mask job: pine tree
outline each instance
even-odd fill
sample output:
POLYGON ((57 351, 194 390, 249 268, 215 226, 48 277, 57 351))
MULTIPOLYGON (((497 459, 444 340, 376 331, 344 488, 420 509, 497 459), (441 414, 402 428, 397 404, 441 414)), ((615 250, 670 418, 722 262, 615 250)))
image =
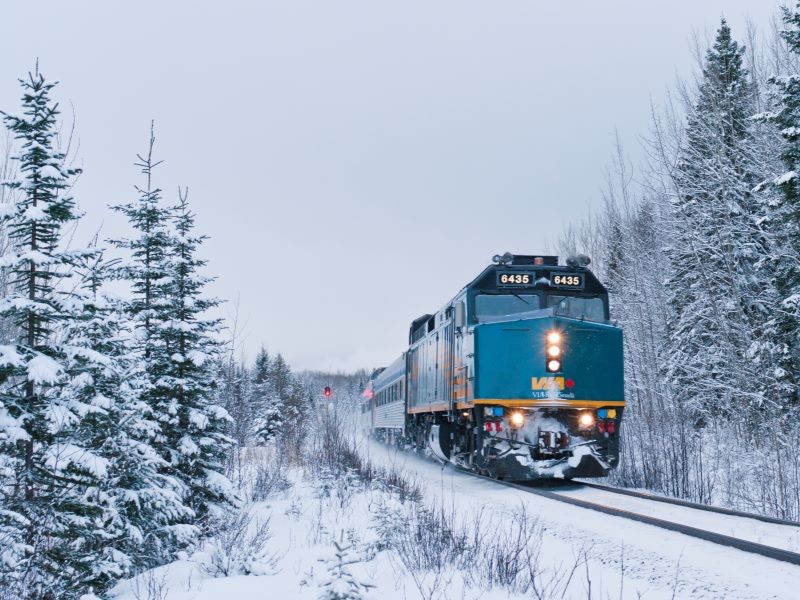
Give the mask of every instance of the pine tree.
POLYGON ((351 570, 352 565, 362 563, 363 559, 354 552, 353 545, 344 541, 344 531, 338 540, 333 540, 334 551, 332 556, 329 560, 323 561, 326 565, 326 574, 319 584, 320 592, 318 596, 319 600, 361 600, 367 598, 370 590, 376 587, 370 582, 361 580, 354 575, 351 570))
POLYGON ((673 238, 668 251, 673 271, 669 283, 670 301, 673 317, 669 324, 669 357, 667 374, 699 415, 715 412, 729 413, 745 396, 751 406, 759 406, 763 401, 761 390, 755 386, 756 362, 747 352, 754 344, 753 333, 759 320, 763 320, 755 301, 762 283, 757 261, 764 250, 764 236, 758 225, 760 208, 751 192, 757 180, 748 153, 748 119, 752 111, 753 95, 743 63, 743 49, 732 37, 727 23, 723 20, 713 45, 707 52, 696 100, 689 112, 684 143, 674 179, 675 193, 671 207, 673 238))
POLYGON ((172 469, 186 486, 186 501, 202 524, 206 524, 209 518, 237 501, 233 488, 223 473, 227 450, 232 440, 224 434, 230 417, 223 407, 214 402, 215 379, 209 367, 219 353, 219 343, 212 337, 220 330, 220 320, 206 316, 207 312, 219 305, 219 301, 204 295, 204 289, 210 279, 198 273, 207 263, 197 257, 197 252, 205 237, 193 234, 195 216, 190 212, 185 191, 173 215, 175 234, 172 241, 171 254, 173 258, 169 272, 169 319, 164 323, 162 333, 169 356, 167 368, 157 383, 157 396, 160 401, 154 409, 170 415, 170 420, 162 424, 172 469))
POLYGON ((152 122, 147 153, 137 156, 137 164, 145 180, 143 187, 137 186, 138 198, 133 202, 112 207, 127 217, 136 235, 130 238, 113 241, 116 246, 131 253, 128 262, 118 269, 117 276, 130 284, 132 295, 124 309, 134 328, 131 349, 138 362, 138 399, 145 405, 155 421, 149 445, 154 448, 161 463, 159 474, 165 483, 165 489, 172 490, 184 506, 182 511, 168 511, 169 524, 152 531, 148 539, 148 551, 153 562, 162 562, 196 541, 201 531, 194 523, 196 516, 186 499, 190 489, 176 471, 181 451, 178 446, 181 436, 175 434, 182 416, 175 391, 168 382, 172 381, 174 367, 166 329, 174 317, 174 300, 172 296, 173 242, 167 227, 171 219, 170 209, 163 205, 162 192, 153 181, 154 169, 162 163, 154 158, 155 134, 152 122))
MULTIPOLYGON (((276 390, 273 379, 273 363, 278 362, 276 357, 275 361, 271 360, 265 348, 262 347, 257 355, 252 372, 252 404, 255 415, 255 422, 254 431, 256 442, 263 444, 275 437, 281 429, 284 413, 283 403, 276 390)), ((282 357, 278 369, 283 373, 286 367, 282 357)))
POLYGON ((9 588, 15 586, 30 599, 73 598, 85 582, 88 556, 73 552, 93 537, 93 530, 104 509, 85 500, 85 496, 105 473, 105 460, 85 446, 80 431, 86 416, 70 395, 69 354, 57 341, 58 334, 76 318, 62 303, 56 285, 80 259, 94 255, 92 250, 63 250, 60 246, 63 230, 79 218, 70 189, 77 170, 66 167, 66 156, 56 148, 58 105, 49 97, 56 83, 46 81, 37 68, 20 82, 23 89, 21 116, 3 113, 5 122, 19 144, 19 178, 2 184, 19 193, 15 207, 3 215, 3 225, 13 246, 1 262, 9 277, 9 294, 0 301, 0 317, 14 321, 19 336, 3 347, 0 368, 0 479, 0 535, 5 536, 0 565, 0 581, 9 588))
MULTIPOLYGON (((777 382, 778 399, 783 408, 800 408, 800 396, 798 389, 800 374, 800 342, 796 336, 800 325, 800 175, 800 75, 785 75, 771 78, 774 111, 759 115, 760 119, 776 126, 784 142, 781 155, 786 171, 763 190, 771 206, 769 218, 765 220, 774 244, 768 260, 772 271, 772 285, 779 297, 766 328, 775 341, 775 367, 771 375, 777 382)), ((793 12, 783 7, 784 30, 780 34, 793 54, 800 55, 800 1, 793 12)))
POLYGON ((171 523, 192 516, 180 501, 179 487, 159 474, 163 462, 150 444, 158 427, 148 406, 138 398, 138 385, 142 380, 134 358, 126 348, 129 337, 121 303, 102 294, 100 288, 112 267, 99 254, 75 269, 81 274, 82 285, 61 302, 72 318, 63 329, 61 346, 65 359, 65 371, 68 381, 63 394, 65 401, 81 421, 74 429, 71 442, 91 452, 94 457, 94 471, 73 474, 74 479, 81 478, 81 512, 91 517, 90 526, 71 535, 75 540, 62 562, 77 561, 82 569, 75 575, 85 589, 104 592, 118 579, 162 560, 168 553, 157 547, 158 537, 150 534, 169 528, 171 523))
POLYGON ((231 357, 225 361, 221 361, 217 370, 219 382, 218 404, 225 408, 231 418, 229 433, 238 447, 243 448, 253 440, 254 431, 257 427, 257 412, 253 403, 254 399, 252 378, 250 373, 244 365, 231 357))

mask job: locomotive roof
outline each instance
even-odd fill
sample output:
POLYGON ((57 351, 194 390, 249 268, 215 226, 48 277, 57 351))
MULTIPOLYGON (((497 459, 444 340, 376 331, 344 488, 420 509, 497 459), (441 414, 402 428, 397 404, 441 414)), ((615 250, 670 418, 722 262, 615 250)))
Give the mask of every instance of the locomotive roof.
MULTIPOLYGON (((558 256, 546 255, 514 255, 508 253, 494 257, 494 263, 486 267, 483 271, 456 294, 445 306, 449 305, 466 290, 470 292, 497 292, 518 293, 521 288, 508 288, 498 285, 498 272, 519 272, 533 275, 534 284, 529 288, 535 291, 564 291, 560 288, 550 286, 550 276, 554 273, 579 274, 583 276, 584 285, 577 292, 590 295, 607 293, 606 288, 586 266, 579 266, 579 263, 588 264, 588 257, 581 256, 567 258, 568 265, 558 265, 558 256)), ((424 324, 432 322, 437 313, 421 315, 411 323, 409 330, 409 344, 414 342, 414 331, 421 330, 424 324)))
POLYGON ((535 265, 527 261, 523 263, 493 264, 488 266, 474 279, 462 289, 473 289, 485 291, 493 291, 502 289, 497 282, 497 272, 510 272, 533 273, 536 284, 533 289, 540 290, 558 289, 550 286, 550 277, 551 273, 575 273, 585 275, 585 284, 582 293, 591 294, 605 293, 607 290, 589 268, 580 266, 558 265, 558 257, 541 257, 554 260, 535 265))
POLYGON ((373 388, 376 392, 400 379, 405 374, 405 353, 404 353, 392 363, 378 373, 373 380, 373 388))

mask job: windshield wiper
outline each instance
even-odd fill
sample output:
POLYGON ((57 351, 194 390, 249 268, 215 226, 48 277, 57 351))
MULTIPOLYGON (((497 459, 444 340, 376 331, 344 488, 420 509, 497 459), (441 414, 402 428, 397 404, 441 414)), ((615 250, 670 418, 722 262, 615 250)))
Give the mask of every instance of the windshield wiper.
POLYGON ((515 293, 512 293, 512 295, 520 300, 526 304, 530 304, 530 302, 526 301, 523 297, 515 293))

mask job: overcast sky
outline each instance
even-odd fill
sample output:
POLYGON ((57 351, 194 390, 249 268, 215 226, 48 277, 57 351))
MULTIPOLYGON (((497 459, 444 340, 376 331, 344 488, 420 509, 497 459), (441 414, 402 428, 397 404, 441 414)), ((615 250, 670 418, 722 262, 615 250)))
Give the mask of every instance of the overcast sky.
POLYGON ((158 155, 166 161, 157 174, 168 200, 175 200, 177 185, 188 185, 200 232, 212 236, 203 250, 217 279, 211 291, 227 300, 229 314, 237 298, 247 337, 242 347, 250 359, 263 341, 270 351, 280 351, 295 368, 348 369, 386 365, 403 350, 410 320, 440 307, 499 252, 538 253, 568 224, 598 205, 617 129, 635 158, 638 137, 647 132, 651 99, 659 102, 678 75, 692 71, 692 34, 713 31, 724 13, 740 38, 748 18, 765 29, 778 0, 457 0, 325 0, 180 2, 169 0, 43 2, 6 0, 0 10, 0 109, 17 110, 20 92, 16 82, 39 57, 42 73, 61 82, 56 95, 67 113, 76 112, 80 164, 85 171, 75 193, 86 214, 85 233, 101 225, 106 238, 123 234, 126 225, 105 206, 134 198, 135 154, 144 150, 151 118, 156 120, 158 155))

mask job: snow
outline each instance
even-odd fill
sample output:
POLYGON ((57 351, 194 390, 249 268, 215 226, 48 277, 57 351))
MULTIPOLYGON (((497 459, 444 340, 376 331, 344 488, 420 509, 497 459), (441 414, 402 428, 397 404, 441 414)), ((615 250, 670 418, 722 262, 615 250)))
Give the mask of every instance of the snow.
POLYGON ((26 209, 23 214, 24 218, 30 221, 40 221, 44 220, 48 217, 42 207, 37 205, 38 206, 31 206, 26 209))
POLYGON ((199 430, 203 430, 207 428, 209 423, 208 416, 201 412, 196 410, 192 410, 189 414, 189 420, 191 424, 199 430))
POLYGON ((794 171, 790 171, 775 179, 774 183, 779 186, 787 183, 793 180, 797 177, 797 173, 794 171))
POLYGON ((39 170, 39 174, 41 178, 59 179, 63 177, 59 169, 52 165, 45 165, 39 170))
POLYGON ((576 487, 576 488, 558 492, 563 495, 590 502, 611 505, 617 508, 668 521, 679 522, 692 527, 791 551, 800 554, 800 527, 768 523, 752 519, 734 517, 661 502, 628 496, 593 488, 576 487))
POLYGON ((198 445, 188 436, 184 436, 180 441, 178 445, 178 449, 183 455, 188 456, 195 456, 200 453, 200 449, 198 445))
POLYGON ((9 367, 18 366, 22 364, 22 357, 17 352, 15 346, 7 345, 0 345, 0 366, 9 367))
POLYGON ((48 450, 46 460, 46 465, 55 472, 64 472, 69 465, 73 465, 92 474, 98 478, 104 478, 107 474, 109 463, 105 458, 96 455, 88 451, 84 448, 71 444, 54 444, 48 450))
POLYGON ((59 260, 39 251, 34 250, 30 250, 19 254, 9 253, 1 258, 0 259, 0 267, 12 267, 24 261, 29 261, 38 266, 44 266, 58 261, 59 260))
MULTIPOLYGON (((398 470, 421 487, 425 506, 454 513, 459 522, 470 524, 494 538, 514 533, 516 515, 522 511, 538 523, 534 543, 541 543, 536 566, 544 581, 554 582, 559 574, 574 573, 555 596, 566 598, 586 598, 590 588, 592 597, 740 599, 793 597, 800 568, 640 523, 601 514, 489 482, 374 442, 363 442, 362 451, 376 465, 398 470)), ((375 586, 360 589, 364 599, 397 600, 414 598, 496 600, 522 597, 496 583, 478 586, 466 579, 463 571, 450 566, 437 575, 431 572, 410 573, 394 549, 380 549, 381 528, 411 527, 396 496, 382 487, 359 488, 337 479, 322 481, 323 477, 305 477, 300 469, 289 470, 291 489, 245 508, 262 525, 268 518, 270 538, 264 550, 256 553, 225 551, 222 540, 211 540, 194 554, 139 576, 140 590, 145 579, 160 582, 166 591, 165 600, 193 600, 286 598, 312 600, 334 587, 353 588, 343 580, 330 580, 336 569, 335 553, 346 554, 346 568, 354 581, 375 586), (228 576, 213 575, 219 560, 224 562, 228 576), (333 542, 350 550, 339 551, 333 542)), ((613 494, 609 492, 576 487, 567 493, 579 498, 652 513, 656 517, 696 519, 690 523, 732 535, 752 535, 752 539, 791 549, 799 542, 797 528, 782 530, 758 522, 749 530, 738 521, 685 508, 613 494)), ((118 584, 112 597, 118 600, 135 600, 136 579, 118 584)))
POLYGON ((0 219, 4 219, 8 218, 13 215, 16 209, 15 204, 8 202, 2 202, 0 205, 0 219))
MULTIPOLYGON (((800 581, 800 567, 783 563, 626 519, 613 517, 477 479, 448 467, 442 468, 408 453, 402 453, 373 442, 364 447, 374 462, 412 472, 428 492, 441 494, 442 506, 458 506, 465 511, 483 508, 490 513, 511 511, 521 506, 540 517, 545 528, 544 553, 563 558, 593 539, 589 563, 593 581, 610 590, 619 585, 620 574, 624 566, 625 597, 636 597, 637 590, 649 598, 672 597, 673 582, 678 581, 677 598, 786 598, 795 596, 796 581, 800 581), (763 573, 770 573, 769 579, 763 578, 763 573)), ((782 545, 797 544, 797 531, 789 529, 782 545)), ((759 525, 754 525, 751 536, 759 540, 759 525)), ((710 522, 707 512, 696 518, 710 522)))
POLYGON ((27 367, 28 373, 28 380, 38 384, 46 385, 49 384, 55 384, 58 380, 62 372, 62 367, 58 362, 47 356, 40 354, 30 360, 27 367))
POLYGON ((196 365, 201 366, 205 363, 208 358, 208 354, 197 350, 192 350, 187 354, 187 358, 196 365))

